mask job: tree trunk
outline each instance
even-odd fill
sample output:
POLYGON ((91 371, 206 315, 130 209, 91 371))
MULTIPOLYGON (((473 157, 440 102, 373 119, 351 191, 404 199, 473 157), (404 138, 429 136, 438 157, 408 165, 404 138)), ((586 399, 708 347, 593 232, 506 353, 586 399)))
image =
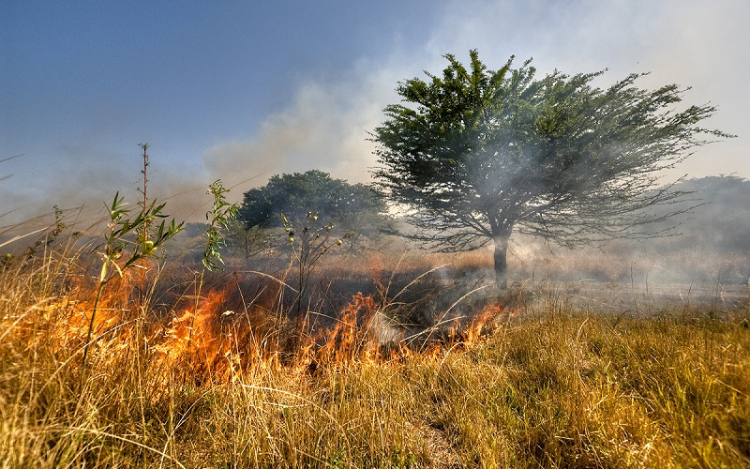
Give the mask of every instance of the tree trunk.
POLYGON ((508 286, 507 271, 507 251, 509 236, 500 235, 493 238, 494 242, 494 264, 496 284, 497 288, 501 290, 507 290, 508 286))

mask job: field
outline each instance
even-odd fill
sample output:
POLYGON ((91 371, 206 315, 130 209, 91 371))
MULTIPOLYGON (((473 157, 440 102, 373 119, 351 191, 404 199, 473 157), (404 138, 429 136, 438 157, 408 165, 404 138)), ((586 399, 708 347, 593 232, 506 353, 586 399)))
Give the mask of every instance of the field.
POLYGON ((206 272, 191 260, 173 256, 165 261, 146 259, 106 284, 97 303, 100 262, 97 245, 48 240, 24 255, 6 259, 0 269, 0 468, 93 468, 114 467, 215 468, 276 467, 529 467, 627 468, 632 467, 750 467, 750 314, 747 285, 724 283, 720 262, 704 263, 705 284, 682 283, 668 288, 655 284, 653 258, 561 256, 551 260, 525 252, 511 260, 519 280, 509 293, 500 294, 487 287, 487 256, 481 251, 457 257, 372 253, 329 256, 308 279, 307 295, 294 295, 295 265, 269 256, 252 262, 228 259, 225 272, 206 272))

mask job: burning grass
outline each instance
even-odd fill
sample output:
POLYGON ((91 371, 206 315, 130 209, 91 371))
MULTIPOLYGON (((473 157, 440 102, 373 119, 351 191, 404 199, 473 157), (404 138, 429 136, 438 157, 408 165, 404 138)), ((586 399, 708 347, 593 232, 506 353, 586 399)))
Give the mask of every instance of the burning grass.
POLYGON ((317 294, 304 299, 311 313, 302 329, 288 312, 295 294, 283 279, 252 273, 215 274, 203 278, 194 273, 147 264, 108 284, 101 303, 85 368, 81 360, 96 287, 81 254, 49 251, 26 261, 6 264, 0 273, 0 468, 185 467, 739 467, 750 465, 750 313, 746 307, 730 311, 685 305, 659 308, 647 317, 632 314, 600 315, 578 309, 555 292, 499 298, 477 289, 452 289, 449 283, 420 283, 382 272, 364 289, 317 279, 317 294))

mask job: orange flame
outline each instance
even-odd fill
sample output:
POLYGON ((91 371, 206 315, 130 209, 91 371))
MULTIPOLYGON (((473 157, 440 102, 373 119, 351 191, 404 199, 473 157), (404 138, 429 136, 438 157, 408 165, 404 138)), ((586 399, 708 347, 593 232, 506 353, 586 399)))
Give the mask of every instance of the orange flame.
MULTIPOLYGON (((95 323, 97 344, 115 347, 128 347, 127 339, 143 333, 150 351, 153 369, 160 370, 165 384, 177 378, 199 382, 231 380, 244 373, 260 370, 285 368, 296 373, 314 372, 318 367, 346 366, 356 363, 379 363, 398 361, 417 356, 427 359, 437 359, 450 351, 474 347, 499 328, 497 318, 506 314, 513 315, 519 313, 510 304, 488 304, 469 324, 462 324, 457 320, 447 335, 420 348, 402 341, 382 347, 374 330, 376 315, 381 314, 385 306, 368 294, 356 293, 340 311, 332 327, 317 334, 301 334, 301 340, 289 340, 290 332, 294 330, 293 320, 279 313, 282 309, 278 284, 254 285, 258 294, 254 299, 242 297, 251 289, 236 276, 229 275, 217 277, 218 287, 206 286, 199 297, 184 295, 166 298, 158 313, 143 303, 144 281, 142 274, 131 276, 126 272, 125 276, 110 281, 99 303, 95 323)), ((85 340, 97 285, 82 277, 71 282, 70 293, 58 301, 44 306, 43 316, 50 321, 67 313, 64 326, 55 330, 55 346, 60 347, 85 340)))

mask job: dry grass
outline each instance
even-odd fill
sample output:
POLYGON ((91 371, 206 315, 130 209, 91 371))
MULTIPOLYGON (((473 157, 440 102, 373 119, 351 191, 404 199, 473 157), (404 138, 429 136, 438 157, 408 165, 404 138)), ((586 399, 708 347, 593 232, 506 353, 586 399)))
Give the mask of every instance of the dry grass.
POLYGON ((553 292, 531 298, 523 295, 491 325, 480 338, 476 324, 439 342, 412 348, 378 349, 366 320, 382 308, 408 307, 351 291, 345 310, 322 312, 340 317, 334 332, 291 342, 278 283, 260 278, 227 275, 208 280, 198 296, 194 281, 156 268, 109 285, 85 368, 80 366, 94 289, 81 255, 64 251, 43 253, 26 262, 5 265, 0 273, 0 468, 207 467, 518 467, 750 467, 750 313, 746 307, 730 311, 681 305, 657 309, 650 316, 585 314, 553 292))

